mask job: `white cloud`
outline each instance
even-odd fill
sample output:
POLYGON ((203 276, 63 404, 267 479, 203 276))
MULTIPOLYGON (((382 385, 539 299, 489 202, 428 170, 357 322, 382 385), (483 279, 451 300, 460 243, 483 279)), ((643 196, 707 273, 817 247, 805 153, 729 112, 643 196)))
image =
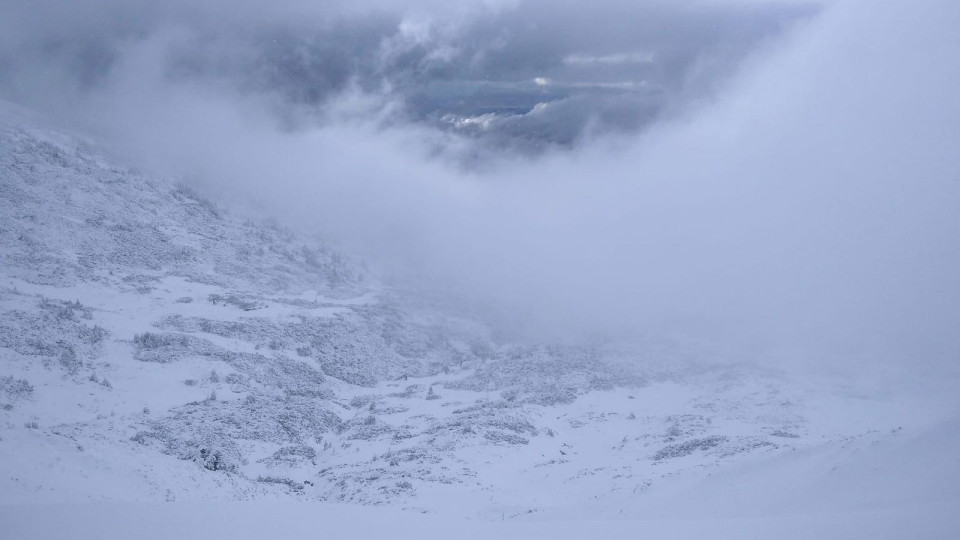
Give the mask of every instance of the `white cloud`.
MULTIPOLYGON (((79 103, 79 110, 102 122, 149 163, 206 179, 223 193, 254 199, 282 218, 339 239, 386 260, 399 273, 483 302, 502 313, 513 327, 564 334, 666 328, 723 335, 729 343, 887 354, 906 350, 912 359, 960 354, 960 247, 959 171, 960 69, 956 2, 932 0, 921 4, 841 2, 785 40, 758 51, 721 93, 641 135, 591 138, 572 151, 549 151, 533 160, 509 155, 466 172, 450 151, 475 152, 469 142, 421 125, 405 123, 390 112, 389 99, 353 88, 363 106, 341 114, 350 99, 331 100, 323 121, 295 131, 279 129, 259 96, 225 92, 219 87, 168 80, 155 41, 128 44, 103 87, 79 103)), ((557 123, 537 124, 548 131, 557 123)))
POLYGON ((655 54, 651 52, 634 52, 630 53, 619 53, 599 56, 583 54, 576 54, 567 56, 563 59, 564 63, 574 65, 590 65, 599 64, 603 65, 624 64, 646 64, 653 63, 656 58, 655 54))

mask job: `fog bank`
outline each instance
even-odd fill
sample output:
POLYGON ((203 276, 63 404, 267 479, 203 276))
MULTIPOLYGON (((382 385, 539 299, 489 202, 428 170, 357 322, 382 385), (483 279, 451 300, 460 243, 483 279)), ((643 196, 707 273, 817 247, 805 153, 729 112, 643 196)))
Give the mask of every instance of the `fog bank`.
MULTIPOLYGON (((364 8, 334 6, 322 15, 293 0, 268 14, 317 24, 344 43, 341 53, 372 49, 380 60, 409 53, 402 40, 421 44, 414 70, 397 69, 398 76, 365 78, 359 68, 339 79, 277 76, 269 91, 256 91, 258 75, 237 85, 233 66, 219 54, 198 67, 169 61, 171 53, 201 37, 220 43, 207 51, 248 45, 187 28, 176 9, 196 12, 186 4, 143 18, 152 8, 105 3, 119 23, 85 19, 81 13, 58 19, 65 35, 89 35, 102 24, 119 30, 104 65, 53 54, 51 64, 28 69, 14 60, 13 50, 41 51, 27 35, 3 32, 3 60, 20 74, 4 85, 9 96, 39 93, 34 100, 118 139, 129 156, 155 171, 190 177, 223 200, 250 200, 286 223, 320 232, 382 262, 394 276, 482 306, 518 335, 537 337, 616 335, 626 332, 682 334, 714 341, 744 354, 797 357, 814 363, 839 358, 892 359, 897 365, 952 369, 960 355, 960 87, 960 5, 948 0, 921 3, 840 1, 785 29, 759 31, 756 19, 725 26, 726 2, 683 3, 679 11, 648 4, 659 24, 648 30, 650 54, 668 53, 677 36, 666 30, 674 21, 690 38, 676 46, 678 76, 657 79, 682 102, 659 101, 656 117, 636 129, 610 130, 593 117, 578 125, 575 145, 548 146, 535 154, 515 153, 439 127, 411 111, 410 94, 391 90, 428 70, 468 65, 478 73, 521 73, 516 80, 539 76, 534 62, 478 68, 488 50, 463 61, 464 42, 448 36, 488 36, 477 29, 492 20, 530 20, 551 10, 540 2, 487 2, 452 8, 431 5, 364 4, 364 8), (708 39, 711 29, 749 27, 761 38, 744 41, 708 39), (741 51, 713 62, 701 52, 722 41, 741 51), (340 24, 367 8, 364 26, 340 24), (401 29, 385 41, 376 25, 401 29)), ((646 52, 595 29, 577 28, 576 6, 562 4, 537 42, 506 45, 533 58, 556 57, 541 67, 544 79, 573 65, 643 64, 646 52), (590 54, 556 54, 563 44, 590 54)), ((228 9, 211 2, 205 12, 243 30, 267 12, 251 3, 228 9)), ((627 4, 605 1, 583 15, 591 21, 620 21, 627 4)), ((548 100, 526 113, 525 126, 565 102, 548 100)), ((561 114, 539 125, 549 132, 568 114, 561 114)), ((608 106, 608 97, 586 102, 608 106)))

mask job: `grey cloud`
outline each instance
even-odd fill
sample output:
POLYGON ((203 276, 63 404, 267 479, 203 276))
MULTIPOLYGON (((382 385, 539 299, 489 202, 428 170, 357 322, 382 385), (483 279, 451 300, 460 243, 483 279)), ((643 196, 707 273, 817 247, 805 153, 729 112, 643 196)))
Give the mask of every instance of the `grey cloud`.
MULTIPOLYGON (((471 116, 490 112, 517 117, 499 122, 507 131, 485 133, 486 140, 502 135, 501 149, 515 139, 514 126, 531 120, 529 136, 543 132, 540 145, 579 140, 589 124, 606 124, 610 115, 576 116, 546 132, 524 114, 543 101, 571 99, 573 103, 594 98, 597 90, 644 84, 664 91, 642 95, 626 90, 612 101, 635 98, 642 113, 631 116, 651 120, 648 109, 675 107, 681 95, 692 94, 703 83, 689 74, 707 63, 724 66, 709 73, 711 79, 722 79, 757 41, 781 31, 784 24, 815 12, 808 6, 751 7, 715 4, 705 8, 689 2, 592 3, 528 1, 506 4, 471 4, 461 9, 439 9, 429 4, 361 3, 359 8, 343 3, 280 2, 267 9, 254 2, 164 2, 88 0, 81 2, 41 1, 8 3, 2 10, 5 39, 0 48, 0 90, 15 99, 33 101, 39 106, 65 108, 121 78, 138 75, 119 71, 121 59, 139 48, 163 46, 153 55, 166 84, 204 85, 212 91, 262 99, 286 122, 323 118, 328 101, 346 92, 360 91, 388 102, 403 103, 407 120, 444 128, 446 115, 471 116), (530 86, 537 76, 561 83, 549 91, 530 86), (623 61, 644 57, 644 62, 623 61)), ((609 128, 641 129, 646 122, 618 122, 609 128)))
MULTIPOLYGON (((321 24, 341 24, 347 57, 322 33, 308 40, 293 16, 243 28, 264 30, 224 35, 140 21, 129 38, 105 31, 105 61, 78 100, 54 91, 42 97, 73 104, 116 136, 144 166, 194 179, 224 200, 254 201, 266 211, 377 257, 397 275, 489 309, 516 332, 570 336, 623 332, 686 332, 727 345, 737 360, 750 354, 796 356, 809 363, 840 357, 887 357, 934 372, 955 362, 960 350, 960 270, 958 192, 960 122, 957 3, 945 0, 913 5, 848 0, 771 40, 782 24, 809 10, 702 7, 650 9, 650 37, 634 40, 625 13, 640 14, 632 4, 597 4, 596 12, 573 11, 573 4, 526 3, 438 14, 425 7, 416 17, 377 5, 381 17, 356 26, 347 7, 321 24), (598 58, 650 50, 656 61, 618 64, 574 77, 569 55, 598 58), (437 129, 446 116, 486 117, 492 127, 465 138, 454 128, 437 129), (660 95, 603 87, 643 76, 660 95), (540 142, 549 146, 517 155, 508 149, 540 142), (275 116, 308 119, 278 130, 275 116), (463 169, 462 155, 483 166, 463 169), (548 78, 556 84, 537 86, 534 77, 548 78)), ((44 31, 15 38, 3 31, 3 60, 36 76, 4 81, 43 93, 41 67, 74 61, 37 47, 44 31), (48 63, 19 64, 17 52, 48 63)))

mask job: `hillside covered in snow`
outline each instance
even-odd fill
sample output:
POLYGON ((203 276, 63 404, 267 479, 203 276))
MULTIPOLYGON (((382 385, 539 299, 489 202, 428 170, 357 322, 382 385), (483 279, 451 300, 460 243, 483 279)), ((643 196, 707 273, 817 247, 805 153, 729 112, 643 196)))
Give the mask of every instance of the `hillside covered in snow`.
POLYGON ((33 0, 0 3, 0 539, 489 538, 960 538, 960 61, 960 3, 951 0, 916 3, 857 0, 767 1, 486 0, 420 1, 33 0))
POLYGON ((773 371, 726 362, 710 362, 691 344, 667 341, 567 344, 507 342, 481 323, 415 302, 320 242, 274 225, 239 218, 181 184, 143 175, 117 164, 91 141, 52 127, 33 114, 5 103, 0 146, 0 503, 20 504, 286 500, 373 505, 482 520, 618 519, 698 516, 704 518, 820 512, 859 512, 960 499, 955 480, 960 470, 951 449, 957 440, 957 422, 917 396, 870 393, 848 386, 799 383, 773 371))

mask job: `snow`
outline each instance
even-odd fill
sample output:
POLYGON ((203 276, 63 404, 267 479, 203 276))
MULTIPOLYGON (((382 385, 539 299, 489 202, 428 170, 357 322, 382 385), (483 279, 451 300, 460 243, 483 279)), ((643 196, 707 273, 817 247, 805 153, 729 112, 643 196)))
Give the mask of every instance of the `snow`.
POLYGON ((960 538, 960 413, 952 380, 940 381, 938 394, 925 385, 884 388, 825 377, 796 377, 735 363, 686 360, 695 344, 666 342, 580 346, 512 343, 496 339, 481 323, 411 302, 313 239, 233 216, 189 190, 163 179, 148 179, 112 163, 92 142, 46 126, 25 112, 0 106, 0 493, 0 532, 4 538, 109 538, 417 537, 444 534, 465 538, 697 537, 724 538, 960 538))

